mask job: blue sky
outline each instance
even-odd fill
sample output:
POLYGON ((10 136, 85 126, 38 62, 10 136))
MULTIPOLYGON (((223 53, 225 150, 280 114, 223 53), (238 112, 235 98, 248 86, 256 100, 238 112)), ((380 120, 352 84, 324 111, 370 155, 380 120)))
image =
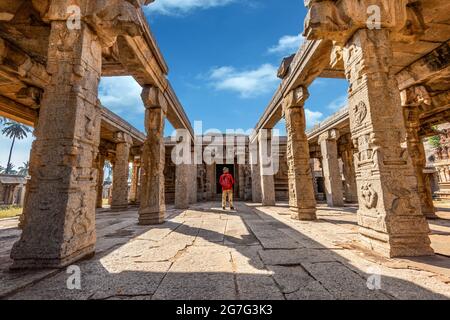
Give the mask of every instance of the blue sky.
MULTIPOLYGON (((275 73, 283 57, 296 52, 302 41, 301 34, 306 11, 301 0, 158 0, 144 9, 147 19, 169 67, 169 78, 192 123, 202 119, 204 131, 212 128, 224 131, 228 129, 242 129, 247 130, 253 128, 272 97, 279 83, 275 73)), ((140 87, 130 78, 104 78, 101 83, 99 95, 103 104, 127 120, 139 129, 143 130, 143 116, 144 108, 140 99, 140 87)), ((346 96, 347 84, 345 80, 318 79, 309 89, 311 96, 306 105, 306 112, 309 126, 324 119, 346 104, 346 96)), ((31 138, 17 144, 12 161, 18 165, 28 159, 31 138)), ((0 164, 5 166, 10 141, 0 136, 0 164)), ((171 134, 171 126, 167 125, 166 134, 171 134)), ((284 124, 280 123, 278 127, 283 130, 284 124)))

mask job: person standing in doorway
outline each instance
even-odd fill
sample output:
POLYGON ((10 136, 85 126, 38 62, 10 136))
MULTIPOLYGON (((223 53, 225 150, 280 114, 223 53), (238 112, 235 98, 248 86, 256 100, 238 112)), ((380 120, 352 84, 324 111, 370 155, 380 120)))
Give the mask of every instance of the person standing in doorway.
POLYGON ((234 211, 233 198, 233 188, 235 181, 233 177, 229 172, 229 169, 225 167, 223 170, 223 174, 221 176, 219 180, 219 182, 222 187, 222 207, 224 211, 226 208, 227 200, 227 198, 230 205, 230 209, 234 211))

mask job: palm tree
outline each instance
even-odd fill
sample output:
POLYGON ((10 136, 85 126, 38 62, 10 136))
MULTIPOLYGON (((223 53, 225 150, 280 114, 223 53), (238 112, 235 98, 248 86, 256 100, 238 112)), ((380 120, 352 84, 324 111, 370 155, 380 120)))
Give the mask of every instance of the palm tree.
POLYGON ((18 168, 18 174, 22 176, 28 176, 29 168, 29 161, 25 161, 27 162, 24 162, 22 166, 18 168))
POLYGON ((18 123, 14 121, 9 121, 4 124, 4 128, 2 130, 2 134, 11 139, 12 139, 12 142, 9 154, 8 162, 6 170, 6 174, 10 173, 11 165, 11 158, 14 146, 16 139, 21 140, 27 137, 31 130, 30 128, 22 124, 18 123))

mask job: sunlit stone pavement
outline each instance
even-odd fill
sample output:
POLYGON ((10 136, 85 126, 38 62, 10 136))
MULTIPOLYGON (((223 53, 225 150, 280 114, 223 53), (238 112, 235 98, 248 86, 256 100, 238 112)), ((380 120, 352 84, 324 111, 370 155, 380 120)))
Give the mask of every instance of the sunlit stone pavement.
POLYGON ((67 284, 71 275, 64 270, 53 270, 13 273, 7 270, 10 264, 9 253, 12 245, 18 238, 17 219, 0 220, 0 298, 9 299, 236 299, 448 299, 450 295, 450 259, 444 256, 450 246, 448 239, 450 232, 449 220, 442 219, 431 222, 433 246, 441 255, 412 259, 384 259, 358 248, 358 241, 355 208, 336 209, 321 207, 318 212, 319 220, 314 222, 303 222, 290 220, 288 206, 281 204, 276 207, 263 207, 253 204, 237 203, 237 212, 222 211, 219 203, 201 203, 186 211, 168 210, 167 222, 159 226, 137 226, 137 210, 117 213, 102 210, 97 213, 97 252, 94 258, 77 263, 81 271, 81 289, 69 290, 67 284))

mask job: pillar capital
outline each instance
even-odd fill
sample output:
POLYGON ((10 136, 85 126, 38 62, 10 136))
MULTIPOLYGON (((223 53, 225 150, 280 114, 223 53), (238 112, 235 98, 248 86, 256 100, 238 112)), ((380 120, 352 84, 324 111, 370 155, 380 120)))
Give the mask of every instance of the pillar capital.
POLYGON ((118 132, 114 133, 114 140, 116 140, 116 143, 119 144, 126 144, 130 147, 133 143, 132 137, 127 133, 118 131, 120 132, 118 132))
POLYGON ((295 107, 303 107, 306 101, 309 97, 309 93, 307 88, 304 86, 300 86, 295 89, 290 91, 284 98, 283 103, 283 109, 295 107))
POLYGON ((340 138, 339 130, 335 129, 330 129, 332 130, 328 130, 320 135, 318 139, 318 143, 320 144, 324 141, 335 141, 340 138))
POLYGON ((158 88, 154 86, 145 86, 142 91, 141 97, 143 101, 146 108, 149 109, 161 109, 165 114, 167 111, 167 101, 162 91, 158 88))
POLYGON ((309 10, 305 21, 304 36, 309 40, 315 40, 324 39, 336 41, 337 45, 345 45, 355 32, 361 29, 384 29, 388 30, 392 39, 407 41, 412 41, 418 36, 424 33, 426 28, 420 7, 412 5, 410 0, 385 1, 383 0, 362 0, 358 1, 350 0, 335 1, 329 0, 307 0, 305 2, 309 10))

